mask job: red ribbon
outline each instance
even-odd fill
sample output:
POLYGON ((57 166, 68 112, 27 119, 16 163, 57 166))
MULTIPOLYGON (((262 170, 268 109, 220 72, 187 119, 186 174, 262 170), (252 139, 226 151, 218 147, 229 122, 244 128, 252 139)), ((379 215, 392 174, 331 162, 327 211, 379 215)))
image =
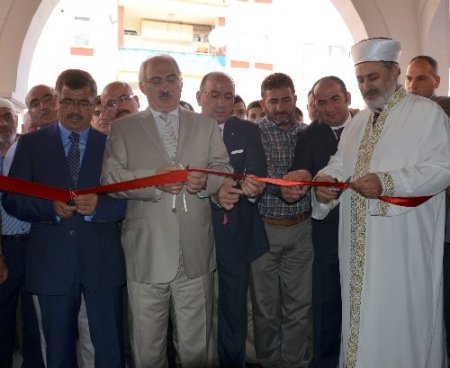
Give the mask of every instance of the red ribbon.
MULTIPOLYGON (((4 176, 0 176, 0 191, 5 192, 10 192, 49 200, 67 202, 74 196, 91 193, 102 194, 138 189, 177 182, 186 182, 188 173, 191 172, 199 172, 207 174, 231 178, 234 180, 241 181, 245 179, 245 175, 241 174, 223 172, 205 169, 192 168, 174 171, 112 184, 76 190, 67 190, 63 189, 4 176)), ((311 186, 325 186, 338 188, 343 190, 349 188, 349 183, 345 182, 336 182, 298 181, 275 178, 265 178, 253 176, 255 180, 269 184, 284 186, 306 185, 311 186)), ((416 207, 426 201, 433 196, 403 197, 396 197, 380 196, 378 199, 388 203, 408 207, 416 207)))

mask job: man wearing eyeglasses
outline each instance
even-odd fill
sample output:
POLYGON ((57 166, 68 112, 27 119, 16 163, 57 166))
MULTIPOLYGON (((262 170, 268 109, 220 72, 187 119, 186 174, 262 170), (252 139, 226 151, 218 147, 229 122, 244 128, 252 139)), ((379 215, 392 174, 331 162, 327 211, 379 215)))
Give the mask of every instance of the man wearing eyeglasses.
POLYGON ((100 97, 102 105, 108 110, 114 110, 116 119, 139 111, 139 100, 138 96, 134 95, 133 91, 130 85, 127 83, 119 81, 115 81, 105 86, 100 97))
MULTIPOLYGON (((3 196, 3 205, 10 214, 31 224, 27 258, 26 288, 32 293, 39 321, 43 331, 42 348, 46 367, 76 367, 77 318, 82 294, 85 300, 91 337, 95 350, 96 367, 123 367, 122 328, 122 289, 125 279, 123 256, 117 222, 125 216, 125 202, 103 195, 90 194, 76 195, 70 202, 54 201, 8 193, 3 196)), ((56 107, 58 123, 24 136, 19 140, 9 175, 16 178, 66 189, 80 189, 98 186, 106 136, 90 128, 90 122, 97 93, 96 83, 90 74, 82 70, 70 69, 61 73, 56 82, 56 107)))
MULTIPOLYGON (((218 190, 223 181, 221 177, 190 171, 185 182, 176 182, 132 191, 115 193, 115 197, 128 198, 127 214, 123 225, 122 234, 127 270, 127 283, 130 301, 133 349, 136 367, 163 367, 167 366, 166 341, 169 309, 173 317, 174 331, 177 335, 177 346, 182 367, 210 367, 210 355, 208 351, 212 320, 212 272, 215 267, 214 244, 211 221, 211 210, 208 197, 218 190)), ((167 55, 157 55, 143 62, 139 74, 139 87, 147 97, 149 106, 145 111, 119 119, 113 124, 105 152, 102 177, 102 183, 107 184, 174 171, 188 165, 193 168, 204 168, 231 173, 228 155, 216 123, 213 119, 182 109, 179 105, 182 88, 181 72, 175 59, 167 55)))

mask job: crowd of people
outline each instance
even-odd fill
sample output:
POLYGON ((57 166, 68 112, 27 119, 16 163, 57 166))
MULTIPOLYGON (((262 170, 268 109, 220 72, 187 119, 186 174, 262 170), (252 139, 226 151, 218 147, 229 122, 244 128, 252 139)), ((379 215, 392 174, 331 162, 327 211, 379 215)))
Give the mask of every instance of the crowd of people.
POLYGON ((351 51, 358 87, 367 107, 361 111, 350 108, 351 94, 339 76, 323 76, 315 82, 308 95, 307 111, 312 123, 304 125, 302 111, 298 108, 294 82, 289 75, 278 72, 266 76, 261 84, 261 99, 245 105, 231 76, 218 70, 204 75, 195 97, 201 113, 182 100, 183 74, 172 55, 155 55, 141 63, 138 86, 147 99, 149 108, 140 111, 140 103, 129 84, 113 80, 99 93, 95 79, 86 71, 71 68, 60 73, 54 87, 40 84, 31 88, 24 99, 27 107, 22 135, 17 133, 17 112, 10 100, 0 98, 0 175, 69 190, 89 188, 188 169, 207 169, 215 172, 188 170, 186 180, 175 179, 153 186, 102 194, 88 193, 72 195, 68 202, 23 195, 14 191, 1 193, 0 298, 0 367, 10 368, 19 348, 24 368, 114 368, 218 367, 311 368, 446 367, 450 301, 450 217, 446 205, 446 190, 450 185, 450 97, 434 95, 440 83, 437 62, 430 56, 417 56, 409 62, 402 87, 400 83, 400 42, 384 37, 356 42, 351 51), (20 314, 21 325, 17 331, 16 314, 20 314), (283 179, 275 182, 260 178, 283 179))

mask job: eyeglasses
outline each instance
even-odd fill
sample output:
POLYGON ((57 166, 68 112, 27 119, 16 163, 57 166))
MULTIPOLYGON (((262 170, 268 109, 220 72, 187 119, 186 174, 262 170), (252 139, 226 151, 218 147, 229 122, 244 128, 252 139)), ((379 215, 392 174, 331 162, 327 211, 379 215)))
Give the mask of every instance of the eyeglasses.
POLYGON ((93 104, 91 101, 87 100, 76 100, 68 98, 64 98, 59 101, 60 104, 65 107, 72 107, 77 106, 81 108, 88 108, 92 106, 93 104))
POLYGON ((107 109, 111 109, 116 107, 120 104, 128 101, 134 98, 136 96, 132 94, 128 94, 130 95, 123 95, 118 98, 119 99, 113 100, 108 100, 105 105, 104 108, 107 109))
POLYGON ((41 104, 46 105, 54 101, 54 96, 50 95, 46 95, 41 98, 36 98, 30 101, 29 109, 35 109, 39 108, 41 104))
POLYGON ((173 85, 180 81, 181 81, 181 79, 178 75, 174 74, 171 74, 165 78, 159 77, 153 77, 148 80, 143 81, 146 83, 148 83, 156 87, 158 87, 162 85, 163 83, 167 83, 169 85, 173 85))

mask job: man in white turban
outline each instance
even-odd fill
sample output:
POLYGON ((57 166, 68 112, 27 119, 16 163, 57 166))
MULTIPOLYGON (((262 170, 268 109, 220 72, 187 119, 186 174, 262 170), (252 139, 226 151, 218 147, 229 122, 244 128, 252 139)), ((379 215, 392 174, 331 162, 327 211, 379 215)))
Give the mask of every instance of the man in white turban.
POLYGON ((313 202, 313 216, 323 219, 336 203, 340 202, 339 253, 342 289, 342 307, 343 311, 340 367, 383 368, 413 367, 446 368, 442 298, 442 266, 445 212, 444 190, 450 184, 450 134, 447 117, 441 108, 430 100, 409 94, 398 85, 400 48, 399 42, 391 39, 378 38, 361 41, 353 46, 351 52, 355 65, 356 76, 360 90, 368 108, 357 114, 343 132, 337 153, 316 177, 318 181, 344 181, 351 177, 351 188, 340 195, 334 188, 316 187, 313 202), (410 197, 432 195, 428 201, 415 207, 409 207, 392 204, 380 200, 379 196, 410 197))

